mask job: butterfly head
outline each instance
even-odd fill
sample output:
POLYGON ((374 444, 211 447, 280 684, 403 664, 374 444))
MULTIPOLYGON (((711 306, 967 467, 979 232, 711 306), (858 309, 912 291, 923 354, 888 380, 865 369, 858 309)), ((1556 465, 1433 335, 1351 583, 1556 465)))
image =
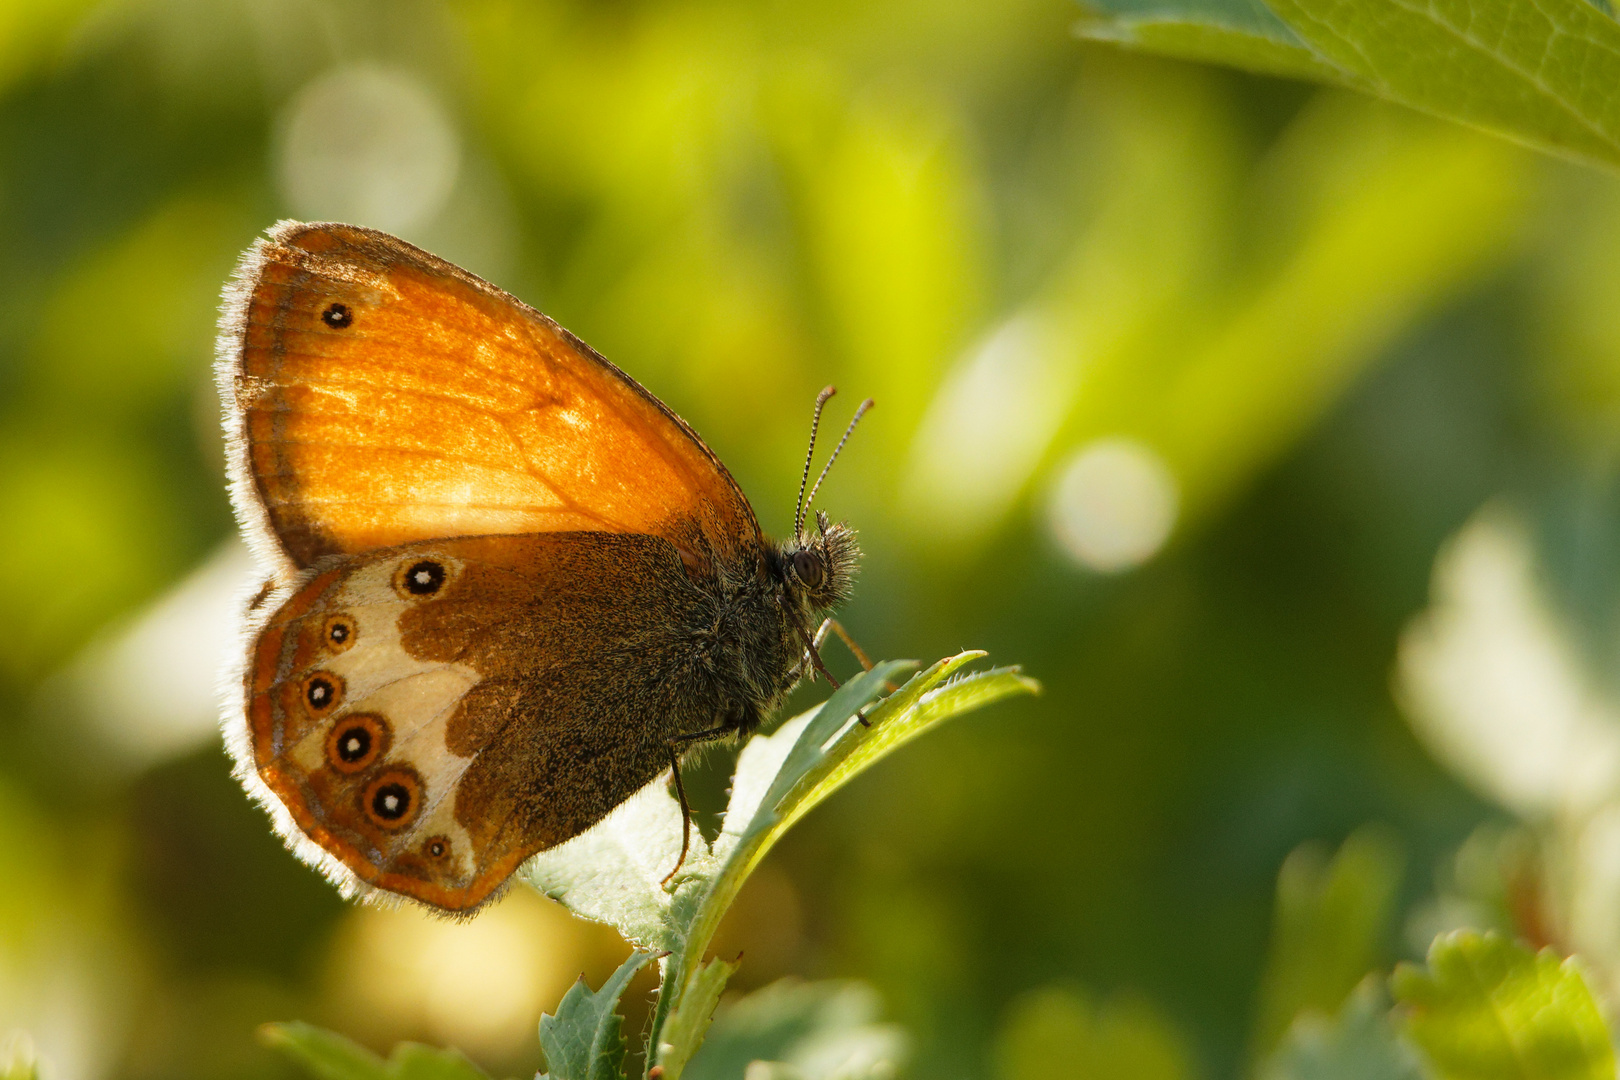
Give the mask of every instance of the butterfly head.
POLYGON ((782 581, 789 594, 816 610, 826 610, 839 606, 849 598, 860 554, 854 531, 843 523, 830 523, 825 512, 816 512, 816 531, 803 531, 793 540, 782 544, 779 550, 782 581))
POLYGON ((806 496, 806 489, 821 415, 826 402, 837 390, 829 385, 816 398, 809 446, 802 475, 794 524, 794 538, 779 548, 780 576, 785 587, 794 598, 816 610, 827 610, 848 599, 860 553, 853 530, 843 523, 831 524, 825 512, 815 512, 815 532, 806 529, 805 515, 820 487, 858 422, 874 403, 868 398, 858 407, 845 432, 806 496))

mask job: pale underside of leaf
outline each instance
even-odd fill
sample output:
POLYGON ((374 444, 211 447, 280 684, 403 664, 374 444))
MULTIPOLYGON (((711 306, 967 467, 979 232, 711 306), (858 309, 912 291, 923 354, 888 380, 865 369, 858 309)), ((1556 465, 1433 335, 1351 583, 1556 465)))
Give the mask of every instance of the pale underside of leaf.
POLYGON ((1224 63, 1267 74, 1329 82, 1347 82, 1350 75, 1317 55, 1288 25, 1258 0, 1092 0, 1081 4, 1084 12, 1074 28, 1079 36, 1185 59, 1224 63))

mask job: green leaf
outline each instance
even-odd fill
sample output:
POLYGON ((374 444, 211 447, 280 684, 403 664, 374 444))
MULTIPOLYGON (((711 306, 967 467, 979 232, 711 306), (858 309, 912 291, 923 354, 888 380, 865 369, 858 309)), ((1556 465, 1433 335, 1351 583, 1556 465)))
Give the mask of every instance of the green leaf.
POLYGON ((1081 6, 1087 9, 1075 29, 1080 36, 1185 59, 1222 63, 1266 74, 1328 82, 1351 83, 1351 75, 1319 57, 1288 25, 1260 0, 1094 0, 1081 6))
POLYGON ((1613 164, 1620 163, 1620 24, 1585 0, 1439 0, 1421 5, 1399 0, 1361 0, 1353 5, 1331 0, 1269 0, 1271 7, 1322 58, 1390 100, 1524 141, 1542 148, 1613 164))
POLYGON ((1620 164, 1620 24, 1589 0, 1439 0, 1421 5, 1404 0, 1268 0, 1265 6, 1257 0, 1097 0, 1077 28, 1080 35, 1180 57, 1224 63, 1254 71, 1341 84, 1553 152, 1612 165, 1620 164))
POLYGON ((888 661, 852 678, 819 707, 787 722, 771 735, 755 735, 740 754, 723 826, 712 846, 699 839, 669 889, 662 884, 681 849, 681 811, 663 783, 650 784, 592 831, 532 860, 525 872, 529 882, 579 915, 608 923, 640 947, 665 952, 661 988, 649 1033, 650 1063, 662 1067, 664 1080, 678 1080, 704 1033, 700 1019, 713 1003, 722 969, 699 965, 719 923, 752 870, 790 826, 839 787, 891 751, 942 721, 1013 694, 1036 692, 1037 684, 1012 670, 995 669, 955 678, 961 668, 984 654, 972 651, 937 662, 876 705, 890 681, 916 666, 913 662, 888 661), (863 726, 855 716, 862 709, 870 726, 863 726))
POLYGON ((1259 1072, 1259 1080, 1425 1080, 1414 1050, 1401 1039, 1391 1018, 1388 999, 1379 979, 1369 977, 1357 987, 1335 1019, 1309 1009, 1295 1019, 1277 1052, 1259 1072))
POLYGON ((400 1043, 387 1061, 342 1036, 306 1023, 295 1022, 264 1025, 259 1031, 262 1041, 302 1064, 309 1073, 323 1080, 488 1080, 486 1075, 458 1051, 438 1049, 414 1043, 400 1043))
POLYGON ((1392 841, 1374 829, 1363 829, 1349 836, 1330 860, 1316 845, 1303 845, 1288 855, 1279 874, 1272 934, 1266 968, 1262 978, 1255 1036, 1257 1056, 1271 1053, 1302 1009, 1329 1016, 1336 1014, 1347 997, 1368 974, 1385 964, 1380 952, 1392 917, 1401 874, 1401 856, 1392 841))
POLYGON ((1549 949, 1537 953, 1495 934, 1459 931, 1439 936, 1430 947, 1426 969, 1402 963, 1391 980, 1395 999, 1406 1008, 1406 1033, 1424 1052, 1438 1077, 1451 1080, 1615 1080, 1616 1063, 1605 1022, 1574 958, 1562 960, 1549 949))
POLYGON ((907 1042, 899 1028, 877 1022, 879 1008, 876 994, 864 984, 850 981, 802 982, 786 978, 725 1006, 718 1015, 707 1039, 692 1061, 684 1080, 735 1080, 746 1073, 749 1080, 759 1077, 857 1080, 890 1076, 905 1061, 907 1042))
POLYGON ((536 1080, 622 1080, 626 1049, 618 1007, 621 995, 631 979, 652 957, 651 952, 634 951, 596 992, 591 991, 582 977, 564 996, 555 1015, 544 1015, 540 1022, 540 1041, 549 1069, 536 1080))
MULTIPOLYGON (((661 882, 680 857, 682 829, 680 807, 660 782, 647 786, 586 833, 530 861, 523 872, 530 884, 578 915, 613 926, 632 944, 654 951, 672 951, 681 945, 679 921, 672 909, 677 895, 666 890, 661 882)), ((698 842, 682 869, 681 883, 710 867, 708 847, 698 842)))
POLYGON ((711 1024, 722 992, 739 964, 715 958, 700 967, 677 1006, 670 1012, 663 1026, 657 1057, 665 1076, 675 1080, 683 1074, 692 1055, 702 1044, 711 1024))
MULTIPOLYGON (((884 662, 844 684, 823 706, 786 723, 773 735, 753 738, 740 755, 723 827, 713 847, 716 868, 694 883, 682 950, 669 957, 665 984, 681 987, 673 1001, 686 994, 688 967, 700 957, 747 876, 794 822, 878 759, 941 721, 1016 693, 1033 692, 1037 685, 1013 671, 993 670, 946 682, 960 668, 985 654, 971 651, 939 662, 915 676, 867 715, 868 727, 857 722, 854 714, 878 699, 887 680, 913 666, 908 662, 884 662)), ((653 1019, 655 1033, 663 1023, 662 998, 653 1019)))

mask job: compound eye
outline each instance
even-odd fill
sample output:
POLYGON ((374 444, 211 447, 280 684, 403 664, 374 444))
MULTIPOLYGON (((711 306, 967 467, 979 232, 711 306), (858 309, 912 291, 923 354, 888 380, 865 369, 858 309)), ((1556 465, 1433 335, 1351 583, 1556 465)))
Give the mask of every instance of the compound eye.
POLYGON ((795 574, 806 586, 812 589, 819 587, 822 583, 824 575, 821 559, 811 551, 802 549, 794 553, 792 560, 795 574))

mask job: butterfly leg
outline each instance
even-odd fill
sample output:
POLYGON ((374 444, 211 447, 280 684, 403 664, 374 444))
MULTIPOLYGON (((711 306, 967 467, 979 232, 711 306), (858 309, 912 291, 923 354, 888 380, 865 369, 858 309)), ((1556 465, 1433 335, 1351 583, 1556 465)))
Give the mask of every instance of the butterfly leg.
MULTIPOLYGON (((828 618, 820 626, 813 638, 805 634, 802 627, 798 628, 806 647, 806 655, 794 671, 801 673, 806 662, 811 662, 820 673, 825 676, 835 690, 840 688, 841 684, 825 667, 819 654, 819 647, 824 641, 829 627, 838 625, 835 620, 828 618)), ((864 727, 870 728, 871 724, 864 714, 864 710, 857 710, 855 716, 864 727)), ((864 654, 858 653, 869 671, 871 666, 865 659, 864 654)), ((839 627, 841 635, 843 629, 839 627)))
MULTIPOLYGON (((788 686, 795 685, 805 672, 812 664, 809 647, 800 659, 790 670, 787 677, 788 686)), ((825 619, 811 639, 811 645, 819 652, 830 630, 831 619, 825 619)))
POLYGON ((691 823, 691 813, 681 778, 676 740, 672 740, 668 745, 669 758, 673 776, 675 788, 682 814, 682 826, 683 832, 681 853, 674 867, 660 882, 660 886, 667 885, 683 865, 689 850, 691 823))
POLYGON ((687 745, 726 737, 746 728, 739 723, 723 724, 697 732, 679 735, 669 741, 668 752, 676 793, 682 813, 683 836, 681 853, 674 868, 660 881, 660 885, 668 884, 683 865, 689 851, 692 820, 691 810, 685 793, 680 771, 679 754, 687 745))
MULTIPOLYGON (((818 631, 818 641, 823 640, 829 628, 835 633, 867 671, 871 671, 875 666, 873 662, 837 619, 828 617, 818 631)), ((891 681, 885 680, 886 691, 892 693, 898 690, 899 686, 891 681)))
MULTIPOLYGON (((835 633, 846 646, 866 671, 871 671, 875 665, 846 629, 836 618, 826 618, 817 632, 815 640, 818 645, 824 640, 829 630, 835 633)), ((899 687, 891 682, 886 682, 887 689, 892 693, 899 687)))
MULTIPOLYGON (((806 648, 806 659, 813 664, 816 671, 823 675, 835 690, 841 687, 841 683, 827 670, 819 654, 819 645, 824 638, 825 622, 813 640, 800 624, 795 626, 806 648)), ((799 666, 802 670, 804 662, 802 660, 799 666)))
MULTIPOLYGON (((836 627, 848 643, 853 644, 836 620, 829 618, 824 620, 814 636, 807 635, 802 627, 798 627, 801 638, 804 642, 806 650, 805 655, 790 674, 795 680, 802 674, 807 663, 812 664, 828 681, 835 690, 840 688, 841 684, 826 668, 820 656, 819 649, 824 642, 829 628, 836 627)), ((855 716, 864 727, 870 728, 870 723, 862 710, 857 710, 855 716)), ((871 664, 857 648, 855 652, 865 665, 867 670, 871 670, 871 664)))
MULTIPOLYGON (((835 633, 846 646, 866 671, 871 671, 875 666, 873 662, 840 622, 834 618, 829 617, 824 620, 809 643, 807 658, 813 660, 818 669, 827 674, 819 658, 819 648, 825 641, 829 631, 835 633)), ((891 694, 899 689, 898 685, 885 679, 885 687, 891 694)), ((871 727, 862 710, 855 715, 865 727, 871 727)), ((836 690, 839 685, 829 674, 828 678, 836 690)))

